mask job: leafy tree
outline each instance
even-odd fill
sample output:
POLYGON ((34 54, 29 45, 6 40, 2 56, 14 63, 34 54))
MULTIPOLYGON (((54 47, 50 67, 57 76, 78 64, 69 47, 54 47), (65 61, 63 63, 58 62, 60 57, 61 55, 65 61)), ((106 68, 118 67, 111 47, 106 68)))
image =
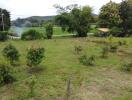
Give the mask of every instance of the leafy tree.
POLYGON ((132 33, 132 23, 131 25, 132 21, 132 1, 130 0, 124 0, 126 1, 122 1, 120 7, 120 14, 122 21, 122 27, 124 31, 123 30, 124 35, 127 35, 128 33, 132 34, 131 31, 132 33))
POLYGON ((10 13, 5 9, 0 8, 0 31, 4 31, 10 30, 9 29, 11 25, 10 22, 10 13), (3 24, 2 22, 2 13, 3 14, 3 24), (4 30, 3 29, 3 25, 4 23, 4 30))
POLYGON ((47 22, 45 26, 46 31, 46 35, 48 39, 51 39, 53 34, 53 23, 51 22, 47 22))
POLYGON ((8 45, 4 48, 2 52, 4 57, 8 59, 6 60, 9 60, 11 65, 14 65, 14 62, 19 60, 19 54, 18 50, 12 45, 10 44, 8 45))
POLYGON ((59 24, 62 28, 63 31, 74 32, 78 33, 77 34, 77 36, 82 37, 83 37, 87 36, 87 32, 88 32, 90 28, 90 24, 93 19, 92 12, 92 11, 91 7, 87 6, 81 7, 76 6, 78 5, 71 5, 69 6, 68 6, 64 8, 59 6, 58 8, 58 6, 55 8, 59 9, 59 15, 57 15, 55 21, 56 19, 57 24, 59 24))
POLYGON ((103 6, 102 7, 100 11, 99 18, 99 25, 102 27, 112 28, 114 26, 115 27, 119 27, 120 26, 122 21, 120 17, 119 10, 120 5, 114 2, 110 1, 110 2, 103 6))

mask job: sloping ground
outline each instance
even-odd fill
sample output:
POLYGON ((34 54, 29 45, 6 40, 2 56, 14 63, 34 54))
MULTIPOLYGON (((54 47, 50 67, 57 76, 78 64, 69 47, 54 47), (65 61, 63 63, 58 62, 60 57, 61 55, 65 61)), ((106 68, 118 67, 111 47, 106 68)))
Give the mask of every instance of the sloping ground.
MULTIPOLYGON (((69 39, 59 39, 45 40, 29 41, 13 40, 15 41, 1 42, 0 45, 0 53, 3 48, 7 44, 11 43, 16 46, 19 51, 21 55, 20 62, 20 66, 13 67, 15 75, 17 80, 15 83, 7 85, 0 87, 0 100, 66 100, 67 88, 67 82, 70 78, 70 87, 68 91, 69 93, 70 100, 132 100, 132 72, 122 72, 121 67, 126 63, 131 62, 132 58, 132 38, 126 38, 123 39, 119 38, 114 38, 111 40, 104 38, 73 38, 69 39), (26 57, 25 59, 27 48, 33 45, 45 47, 46 51, 45 56, 42 63, 38 66, 36 70, 26 67, 26 57), (111 44, 111 41, 115 43, 119 41, 125 40, 127 43, 127 45, 121 46, 117 49, 119 50, 115 53, 109 53, 109 57, 105 59, 101 58, 102 47, 111 44), (96 55, 96 61, 94 66, 86 66, 80 63, 78 58, 84 54, 88 56, 92 55, 96 55), (36 79, 36 83, 34 91, 35 91, 34 97, 29 97, 29 87, 26 82, 33 76, 31 75, 35 75, 36 79), (83 50, 80 54, 75 54, 75 46, 81 46, 83 50)), ((0 54, 0 62, 6 62, 6 60, 0 54)))

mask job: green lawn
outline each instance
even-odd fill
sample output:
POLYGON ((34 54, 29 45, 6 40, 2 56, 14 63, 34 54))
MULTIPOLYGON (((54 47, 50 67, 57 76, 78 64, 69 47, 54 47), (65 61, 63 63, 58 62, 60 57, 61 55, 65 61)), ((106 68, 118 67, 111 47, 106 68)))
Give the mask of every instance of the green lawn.
MULTIPOLYGON (((13 67, 15 76, 17 81, 12 84, 6 85, 0 88, 0 100, 65 100, 67 84, 67 80, 70 78, 71 82, 71 86, 70 92, 71 100, 132 100, 132 73, 124 72, 120 70, 122 65, 127 62, 131 62, 132 58, 132 38, 113 38, 112 41, 116 43, 120 40, 125 40, 127 43, 127 45, 118 47, 118 53, 110 53, 108 58, 104 59, 100 57, 102 49, 106 44, 104 43, 109 43, 110 41, 109 39, 101 38, 71 38, 69 39, 62 39, 42 40, 30 41, 12 40, 5 42, 0 42, 0 53, 6 44, 12 43, 19 50, 21 55, 20 62, 20 66, 13 67), (25 57, 27 52, 27 48, 31 47, 33 45, 40 46, 45 48, 46 52, 45 53, 45 57, 42 63, 37 68, 42 69, 35 73, 28 72, 32 69, 26 66, 26 59, 25 57), (89 55, 96 55, 96 64, 93 66, 86 66, 79 62, 78 58, 84 54, 89 55), (35 75, 36 79, 35 92, 34 97, 30 98, 28 97, 29 89, 27 82, 33 75, 35 75), (75 54, 74 47, 79 45, 82 46, 83 50, 79 55, 75 54)), ((0 54, 0 62, 7 62, 0 54)), ((54 28, 56 30, 56 34, 60 34, 62 33, 54 28)))

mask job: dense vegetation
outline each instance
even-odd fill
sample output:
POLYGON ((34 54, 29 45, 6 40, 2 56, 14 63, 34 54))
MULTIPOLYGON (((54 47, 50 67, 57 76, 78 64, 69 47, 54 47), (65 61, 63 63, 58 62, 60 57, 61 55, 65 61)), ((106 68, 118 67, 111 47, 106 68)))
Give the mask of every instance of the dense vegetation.
POLYGON ((27 31, 26 31, 22 34, 21 39, 24 40, 31 40, 42 39, 43 38, 43 34, 42 34, 34 29, 32 29, 27 31))
POLYGON ((76 5, 71 5, 64 8, 59 6, 56 6, 57 9, 59 9, 60 14, 56 16, 56 19, 55 19, 58 25, 59 24, 61 26, 64 31, 73 32, 75 32, 77 36, 82 37, 86 37, 88 32, 90 28, 90 24, 92 21, 93 20, 92 11, 91 7, 87 6, 85 6, 81 8, 76 5))

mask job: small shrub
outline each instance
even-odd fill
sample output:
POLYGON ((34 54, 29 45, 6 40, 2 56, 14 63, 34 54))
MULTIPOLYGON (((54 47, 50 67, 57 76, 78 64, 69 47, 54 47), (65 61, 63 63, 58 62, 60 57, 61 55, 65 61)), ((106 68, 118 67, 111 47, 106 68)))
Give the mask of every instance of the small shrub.
POLYGON ((19 55, 20 57, 18 50, 15 48, 16 47, 10 44, 8 45, 4 48, 2 52, 4 57, 8 60, 9 60, 11 65, 14 65, 15 63, 15 62, 19 61, 19 55))
POLYGON ((4 31, 5 32, 1 31, 0 32, 0 41, 6 41, 8 38, 8 32, 4 31))
POLYGON ((30 97, 34 97, 35 93, 35 88, 36 80, 34 76, 32 76, 27 82, 29 89, 30 90, 28 96, 30 97))
POLYGON ((112 46, 111 44, 109 48, 110 52, 116 52, 118 48, 118 45, 114 44, 112 44, 112 46))
POLYGON ((102 56, 100 57, 107 58, 108 57, 109 51, 109 47, 105 46, 107 47, 103 47, 102 50, 102 56))
POLYGON ((49 23, 46 23, 45 27, 46 31, 46 35, 48 39, 51 39, 53 34, 53 24, 51 22, 47 22, 49 23))
POLYGON ((0 64, 0 85, 8 84, 13 82, 14 80, 15 82, 15 78, 13 76, 9 66, 8 66, 4 64, 0 64))
POLYGON ((75 53, 78 54, 83 50, 82 47, 83 46, 75 46, 74 49, 75 49, 75 53))
POLYGON ((125 41, 118 41, 118 45, 120 46, 127 45, 127 42, 125 41))
POLYGON ((79 58, 80 62, 84 65, 89 66, 90 65, 94 65, 95 63, 95 56, 93 55, 89 57, 88 57, 85 55, 83 55, 83 56, 79 58))
POLYGON ((21 37, 22 40, 34 40, 43 38, 43 35, 37 31, 33 29, 29 30, 23 33, 21 37))
POLYGON ((29 49, 27 55, 27 65, 33 67, 31 66, 35 66, 39 64, 39 62, 40 64, 44 56, 45 49, 43 48, 37 47, 33 47, 29 49))
POLYGON ((122 68, 124 71, 131 72, 132 70, 132 61, 131 63, 125 64, 124 64, 122 68))

